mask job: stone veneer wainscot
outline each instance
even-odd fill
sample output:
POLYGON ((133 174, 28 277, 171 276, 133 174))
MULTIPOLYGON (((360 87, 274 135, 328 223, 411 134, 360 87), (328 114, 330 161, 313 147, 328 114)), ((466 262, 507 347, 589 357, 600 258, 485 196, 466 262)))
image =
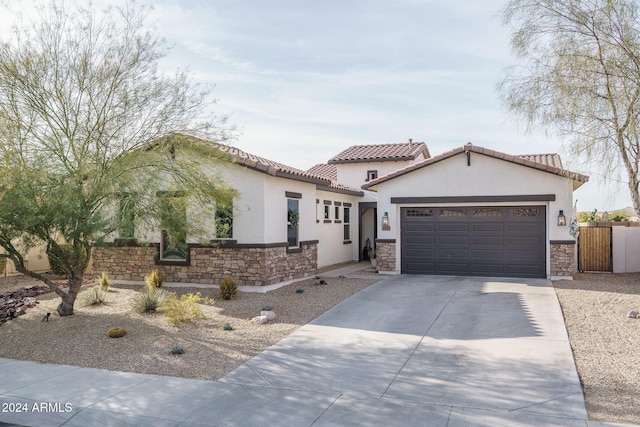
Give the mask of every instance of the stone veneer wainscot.
POLYGON ((396 245, 395 240, 389 240, 378 239, 376 242, 376 247, 377 267, 378 271, 396 271, 396 245))
POLYGON ((575 241, 568 240, 570 241, 550 241, 550 264, 551 276, 572 276, 577 271, 576 254, 576 246, 575 241))
POLYGON ((300 248, 292 251, 286 247, 286 243, 269 245, 246 245, 231 243, 212 247, 208 246, 190 245, 189 265, 157 260, 158 245, 142 246, 119 246, 111 245, 93 247, 92 266, 94 272, 106 272, 112 280, 124 280, 141 281, 152 269, 156 268, 164 272, 167 282, 177 282, 217 284, 223 276, 229 276, 236 280, 239 285, 249 285, 262 286, 303 277, 315 273, 317 266, 317 241, 301 242, 300 248))

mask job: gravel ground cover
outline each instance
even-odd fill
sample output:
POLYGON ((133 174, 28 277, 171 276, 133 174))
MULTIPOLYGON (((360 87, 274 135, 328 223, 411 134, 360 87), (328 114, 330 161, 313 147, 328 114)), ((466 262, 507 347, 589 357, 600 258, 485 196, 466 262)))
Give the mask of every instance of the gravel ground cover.
POLYGON ((562 281, 552 282, 562 308, 579 374, 583 385, 589 417, 594 420, 622 423, 640 424, 640 319, 629 318, 627 314, 633 310, 640 311, 640 273, 627 274, 576 274, 573 281, 562 281))
MULTIPOLYGON (((199 305, 206 319, 196 322, 172 326, 162 313, 140 314, 132 310, 132 299, 141 286, 113 285, 109 291, 105 305, 81 306, 76 302, 74 316, 59 317, 54 310, 61 300, 53 293, 38 296, 39 304, 20 317, 0 326, 0 357, 140 373, 164 375, 207 380, 217 380, 226 374, 335 305, 362 289, 378 281, 379 277, 373 276, 371 280, 344 278, 326 278, 328 285, 316 285, 313 279, 297 282, 265 294, 240 292, 238 299, 227 301, 217 298, 217 288, 165 288, 180 294, 200 292, 203 297, 215 298, 214 306, 199 305), (270 306, 276 314, 276 319, 266 324, 258 324, 249 320, 258 315, 264 306, 270 306), (124 327, 128 333, 122 338, 108 338, 107 331, 113 327, 124 327), (172 356, 171 351, 176 345, 184 348, 184 354, 172 356), (40 321, 46 312, 52 313, 48 322, 40 321), (234 329, 230 331, 222 329, 228 322, 234 329), (296 293, 296 289, 303 289, 304 293, 296 293)), ((0 278, 0 292, 36 283, 31 278, 0 278)), ((84 293, 95 285, 83 286, 84 293)))
MULTIPOLYGON (((198 288, 166 288, 179 294, 197 292, 217 300, 213 306, 200 306, 207 319, 195 323, 172 326, 161 313, 139 314, 132 311, 131 300, 140 287, 119 285, 111 288, 106 305, 83 307, 78 305, 74 316, 63 318, 54 313, 60 298, 51 293, 39 296, 39 305, 28 310, 27 314, 0 326, 0 357, 145 373, 211 380, 218 379, 330 308, 362 289, 379 280, 380 276, 372 275, 371 279, 327 278, 329 285, 315 285, 315 280, 300 281, 268 293, 241 293, 239 299, 227 301, 217 298, 217 290, 198 288), (266 305, 271 306, 278 316, 264 326, 250 321, 266 305), (129 332, 125 337, 116 339, 107 337, 107 329, 117 326, 123 327, 129 332), (181 355, 170 355, 171 349, 181 345, 186 351, 181 355), (49 322, 40 322, 45 312, 53 312, 49 322), (222 330, 225 323, 233 325, 233 331, 222 330), (298 288, 304 289, 304 293, 295 293, 298 288)), ((573 281, 554 281, 553 285, 561 305, 580 377, 582 381, 590 419, 600 421, 640 424, 640 319, 627 318, 628 311, 640 311, 640 274, 576 274, 573 281)), ((32 278, 16 277, 0 278, 0 292, 39 283, 32 278)), ((354 273, 360 276, 367 273, 361 271, 354 273)))

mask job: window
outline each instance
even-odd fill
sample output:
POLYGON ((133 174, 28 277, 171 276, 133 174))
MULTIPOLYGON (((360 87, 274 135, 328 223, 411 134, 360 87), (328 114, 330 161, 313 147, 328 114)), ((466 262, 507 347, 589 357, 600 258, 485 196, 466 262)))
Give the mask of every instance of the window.
POLYGON ((378 176, 378 171, 376 170, 368 170, 367 172, 367 176, 366 181, 370 181, 376 179, 378 176))
POLYGON ((133 198, 130 194, 123 194, 119 200, 118 215, 118 224, 119 238, 124 239, 133 239, 135 236, 135 202, 133 198))
POLYGON ((339 206, 335 206, 334 209, 334 218, 335 220, 339 220, 340 216, 339 214, 340 212, 340 208, 339 206))
POLYGON ((160 258, 163 260, 187 260, 187 246, 186 242, 187 226, 186 208, 187 204, 186 197, 180 193, 168 193, 160 194, 159 202, 160 208, 160 223, 161 233, 160 258))
POLYGON ((330 218, 329 207, 330 206, 325 205, 324 208, 324 219, 328 219, 330 218))
POLYGON ((297 247, 299 244, 299 238, 298 234, 299 224, 299 201, 295 199, 287 199, 287 241, 289 247, 297 247))
POLYGON ((216 238, 221 239, 231 239, 233 236, 233 201, 226 201, 224 202, 220 202, 216 204, 215 220, 216 232, 216 238))
POLYGON ((348 241, 350 240, 350 208, 348 207, 344 207, 343 215, 344 229, 344 233, 343 240, 348 241))

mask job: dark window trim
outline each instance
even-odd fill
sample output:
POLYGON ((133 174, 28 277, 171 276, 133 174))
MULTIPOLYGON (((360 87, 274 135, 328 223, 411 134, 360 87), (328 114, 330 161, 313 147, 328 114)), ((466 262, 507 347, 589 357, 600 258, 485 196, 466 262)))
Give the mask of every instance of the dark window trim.
POLYGON ((316 204, 319 204, 319 199, 316 199, 316 204))
POLYGON ((337 206, 342 206, 342 203, 338 201, 334 201, 334 205, 337 206))
POLYGON ((398 204, 427 203, 476 203, 499 202, 529 202, 552 201, 556 200, 556 194, 539 194, 537 195, 506 195, 484 196, 447 196, 425 197, 391 197, 391 203, 398 204))
POLYGON ((323 201, 324 205, 330 205, 333 203, 329 200, 325 200, 323 201))
POLYGON ((294 253, 298 253, 302 252, 302 248, 300 247, 287 247, 286 252, 287 254, 294 253))
POLYGON ((332 220, 328 219, 326 219, 325 218, 324 223, 332 223, 332 220))
POLYGON ((345 207, 352 207, 352 203, 344 202, 343 205, 345 207))
POLYGON ((375 242, 378 243, 396 243, 396 239, 376 239, 375 242))
POLYGON ((336 223, 342 223, 342 220, 338 219, 337 219, 333 222, 336 223))
POLYGON ((367 182, 371 180, 379 178, 378 177, 378 170, 367 170, 366 180, 365 181, 367 182), (370 176, 372 173, 376 175, 372 178, 370 178, 370 176))
POLYGON ((343 241, 344 246, 345 245, 348 244, 352 244, 352 241, 350 240, 347 240, 343 241))
POLYGON ((296 199, 300 199, 302 198, 302 194, 297 192, 295 192, 285 191, 285 196, 288 198, 296 199))

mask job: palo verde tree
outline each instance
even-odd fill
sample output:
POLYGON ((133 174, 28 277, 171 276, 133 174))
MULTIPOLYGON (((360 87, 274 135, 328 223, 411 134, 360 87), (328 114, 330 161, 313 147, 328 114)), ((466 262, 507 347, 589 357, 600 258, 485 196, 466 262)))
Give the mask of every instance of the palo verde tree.
POLYGON ((624 171, 635 211, 640 213, 639 175, 640 153, 640 124, 637 119, 640 112, 640 18, 637 1, 631 0, 509 0, 503 12, 504 22, 513 28, 511 46, 521 65, 509 70, 499 86, 500 93, 506 106, 530 126, 539 125, 567 140, 571 153, 599 168, 605 176, 616 176, 624 171))
MULTIPOLYGON (((73 315, 73 306, 89 262, 93 243, 118 230, 132 232, 130 223, 156 225, 164 203, 158 203, 158 190, 182 193, 196 212, 206 212, 206 207, 217 200, 229 201, 234 192, 211 173, 205 173, 206 165, 213 161, 224 161, 215 144, 233 134, 223 119, 212 114, 211 87, 202 88, 192 82, 184 70, 168 76, 159 71, 159 60, 169 53, 163 41, 144 27, 151 11, 129 2, 122 7, 98 11, 75 4, 71 7, 52 1, 49 5, 40 7, 35 19, 16 18, 12 34, 0 43, 0 245, 4 250, 2 256, 12 260, 18 271, 44 281, 62 300, 57 310, 61 316, 73 315), (25 248, 46 244, 47 254, 68 277, 69 286, 64 290, 45 276, 29 270, 22 255, 25 248)), ((182 229, 194 233, 202 229, 202 222, 195 214, 182 229)))

